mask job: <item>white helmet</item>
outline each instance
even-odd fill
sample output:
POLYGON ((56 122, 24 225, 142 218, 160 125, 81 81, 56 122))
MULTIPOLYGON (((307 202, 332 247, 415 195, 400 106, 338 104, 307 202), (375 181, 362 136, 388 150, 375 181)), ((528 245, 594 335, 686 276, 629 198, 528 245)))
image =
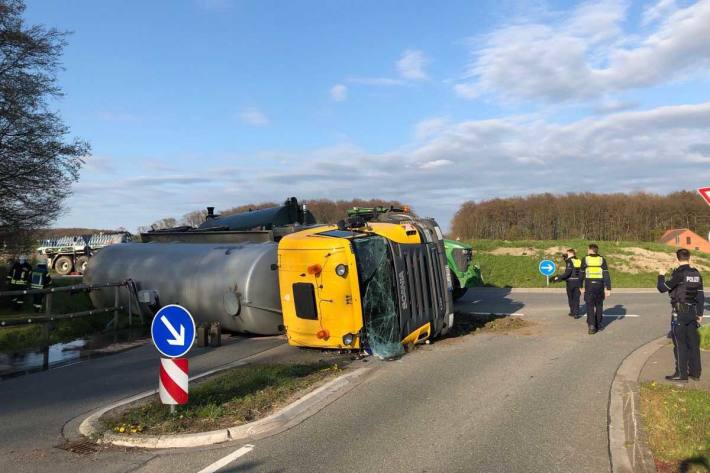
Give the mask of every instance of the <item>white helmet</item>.
POLYGON ((18 259, 20 264, 23 264, 27 262, 27 257, 24 255, 20 255, 18 259))

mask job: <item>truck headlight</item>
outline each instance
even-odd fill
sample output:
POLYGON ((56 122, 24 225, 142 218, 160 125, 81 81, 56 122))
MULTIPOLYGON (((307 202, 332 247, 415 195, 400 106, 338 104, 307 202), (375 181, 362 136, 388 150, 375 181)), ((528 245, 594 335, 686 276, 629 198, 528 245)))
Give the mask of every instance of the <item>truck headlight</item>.
POLYGON ((338 264, 335 269, 336 274, 341 277, 345 277, 347 275, 348 269, 347 265, 342 264, 338 264))
POLYGON ((342 337, 343 343, 344 345, 348 345, 349 346, 353 344, 354 343, 355 335, 351 333, 347 333, 342 337))

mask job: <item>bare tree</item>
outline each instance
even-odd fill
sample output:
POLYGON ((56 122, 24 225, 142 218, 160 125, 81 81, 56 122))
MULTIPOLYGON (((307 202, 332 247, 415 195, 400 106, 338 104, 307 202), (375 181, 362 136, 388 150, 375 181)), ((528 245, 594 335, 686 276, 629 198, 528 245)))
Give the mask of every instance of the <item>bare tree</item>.
POLYGON ((187 213, 183 216, 181 220, 181 224, 196 227, 200 225, 205 222, 207 213, 206 210, 198 210, 187 213))
POLYGON ((78 179, 80 168, 91 147, 84 141, 68 138, 69 130, 56 111, 50 109, 49 100, 63 95, 56 83, 56 74, 60 67, 59 61, 66 42, 67 33, 38 25, 26 26, 22 17, 25 7, 23 0, 0 0, 0 239, 11 241, 15 236, 46 225, 56 219, 62 209, 62 203, 71 192, 71 184, 78 179))

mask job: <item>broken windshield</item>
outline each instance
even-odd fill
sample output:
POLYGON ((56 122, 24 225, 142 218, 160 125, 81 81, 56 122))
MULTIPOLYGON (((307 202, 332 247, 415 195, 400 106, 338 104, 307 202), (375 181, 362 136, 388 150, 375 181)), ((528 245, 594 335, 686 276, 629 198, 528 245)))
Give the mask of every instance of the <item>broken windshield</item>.
POLYGON ((396 300, 394 270, 390 249, 386 240, 378 236, 353 239, 353 244, 356 255, 365 330, 368 345, 373 354, 381 358, 391 358, 401 355, 404 351, 401 344, 397 304, 396 300))

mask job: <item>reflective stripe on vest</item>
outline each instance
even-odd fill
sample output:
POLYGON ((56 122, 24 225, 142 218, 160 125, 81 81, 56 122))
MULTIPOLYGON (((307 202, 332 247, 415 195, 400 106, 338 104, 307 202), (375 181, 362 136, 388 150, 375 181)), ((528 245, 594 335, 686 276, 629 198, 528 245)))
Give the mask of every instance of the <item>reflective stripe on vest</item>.
POLYGON ((575 269, 580 269, 581 267, 582 261, 579 259, 575 257, 574 256, 571 260, 575 269))
POLYGON ((603 279, 603 268, 602 270, 603 258, 600 256, 586 256, 585 261, 587 266, 585 275, 587 279, 603 279))
POLYGON ((45 273, 41 272, 33 272, 31 276, 31 287, 34 289, 40 289, 44 288, 44 277, 45 273))

